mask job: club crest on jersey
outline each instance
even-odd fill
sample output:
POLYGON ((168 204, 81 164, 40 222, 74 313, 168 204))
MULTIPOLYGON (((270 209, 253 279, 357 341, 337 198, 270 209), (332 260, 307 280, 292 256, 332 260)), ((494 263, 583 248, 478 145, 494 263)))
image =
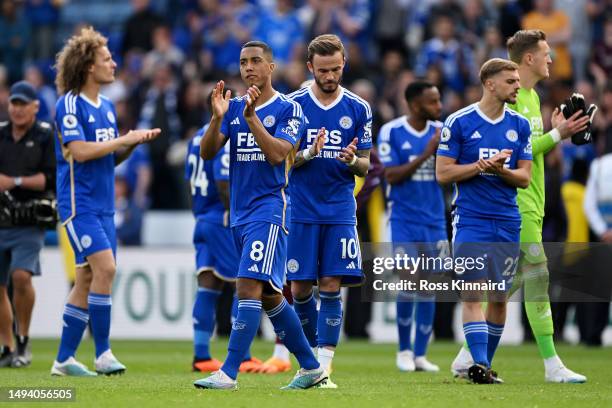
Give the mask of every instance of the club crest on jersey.
POLYGON ((449 141, 451 137, 451 133, 449 128, 446 127, 442 129, 440 141, 443 143, 445 143, 449 141))
POLYGON ((114 124, 116 120, 114 115, 113 112, 109 111, 107 113, 107 117, 110 122, 114 124))
POLYGON ((344 129, 350 129, 353 124, 353 123, 352 119, 348 116, 342 116, 339 121, 339 125, 344 129))
POLYGON ((518 139, 518 134, 515 130, 511 129, 506 132, 506 138, 511 142, 516 142, 518 139))
POLYGON ((63 124, 65 128, 69 129, 73 129, 77 127, 78 123, 77 117, 71 114, 69 114, 64 116, 63 120, 63 124))
POLYGON ((262 123, 263 123, 265 127, 272 127, 275 123, 275 117, 271 115, 269 115, 265 117, 262 123))
POLYGON ((81 245, 86 249, 90 247, 92 244, 92 240, 91 236, 87 235, 85 235, 81 237, 80 242, 81 240, 81 245))
POLYGON ((288 272, 293 273, 297 272, 299 269, 299 264, 297 260, 295 259, 290 259, 287 263, 287 268, 288 272))

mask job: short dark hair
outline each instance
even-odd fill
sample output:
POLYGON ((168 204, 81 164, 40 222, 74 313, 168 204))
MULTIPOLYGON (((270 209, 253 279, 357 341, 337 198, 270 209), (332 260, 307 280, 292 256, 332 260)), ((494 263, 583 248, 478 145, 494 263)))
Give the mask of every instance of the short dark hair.
POLYGON ((324 34, 318 36, 311 41, 308 46, 307 57, 308 61, 312 62, 314 55, 327 56, 331 56, 338 52, 342 54, 343 58, 345 58, 345 49, 343 44, 341 40, 337 35, 331 34, 324 34))
POLYGON ((481 68, 479 75, 481 83, 484 84, 489 79, 494 76, 503 71, 514 71, 518 70, 518 65, 511 61, 500 58, 492 58, 484 63, 481 68))
POLYGON ((262 49, 265 55, 269 57, 270 61, 274 60, 273 59, 273 52, 271 47, 266 43, 262 41, 249 41, 242 46, 242 49, 246 48, 257 47, 262 49))
POLYGON ((513 36, 508 39, 506 44, 510 60, 518 64, 521 62, 524 55, 529 52, 533 52, 537 47, 540 41, 546 41, 546 34, 541 30, 521 30, 516 32, 513 36))
POLYGON ((409 84, 405 89, 404 94, 405 100, 409 103, 421 95, 422 95, 425 90, 435 87, 435 85, 427 81, 419 80, 409 84))

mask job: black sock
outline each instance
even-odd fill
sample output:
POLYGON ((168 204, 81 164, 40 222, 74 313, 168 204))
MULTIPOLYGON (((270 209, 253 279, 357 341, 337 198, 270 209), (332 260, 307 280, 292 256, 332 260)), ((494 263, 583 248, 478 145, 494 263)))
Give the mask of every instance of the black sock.
POLYGON ((17 348, 18 354, 24 354, 26 350, 29 339, 29 337, 27 336, 17 336, 16 339, 17 348))
POLYGON ((0 349, 1 350, 0 357, 3 357, 11 353, 11 350, 9 346, 7 345, 3 345, 0 349))

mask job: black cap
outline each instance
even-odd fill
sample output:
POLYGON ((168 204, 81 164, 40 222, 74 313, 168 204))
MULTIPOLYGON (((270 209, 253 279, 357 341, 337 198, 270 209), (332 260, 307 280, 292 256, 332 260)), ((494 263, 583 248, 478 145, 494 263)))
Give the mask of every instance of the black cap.
POLYGON ((29 83, 25 81, 19 81, 12 86, 10 90, 9 101, 11 102, 16 100, 28 103, 38 100, 38 97, 35 88, 29 83))

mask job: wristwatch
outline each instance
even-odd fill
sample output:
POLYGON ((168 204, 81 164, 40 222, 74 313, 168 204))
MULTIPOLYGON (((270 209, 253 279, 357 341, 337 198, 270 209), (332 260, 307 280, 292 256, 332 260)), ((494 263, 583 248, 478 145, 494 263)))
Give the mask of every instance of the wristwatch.
POLYGON ((20 187, 21 186, 23 181, 22 177, 16 177, 12 180, 14 180, 14 183, 16 187, 20 187))

